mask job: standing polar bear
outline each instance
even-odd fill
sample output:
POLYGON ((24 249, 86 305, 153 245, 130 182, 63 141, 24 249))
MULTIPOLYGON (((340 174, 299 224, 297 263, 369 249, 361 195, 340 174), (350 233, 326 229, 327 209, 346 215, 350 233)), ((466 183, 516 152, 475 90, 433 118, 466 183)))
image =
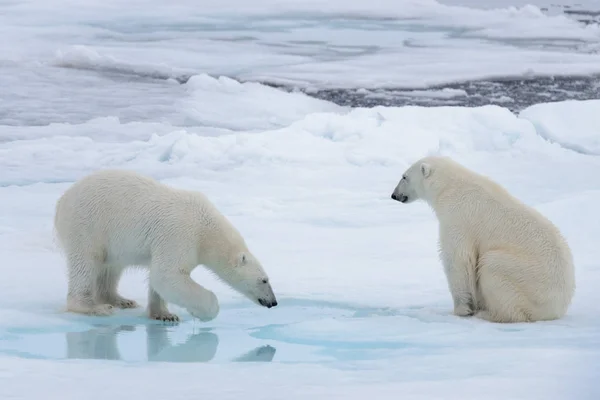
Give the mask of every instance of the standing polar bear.
POLYGON ((440 253, 454 304, 454 314, 460 316, 474 315, 492 322, 527 322, 558 319, 566 313, 575 291, 575 281, 573 259, 568 245, 556 227, 540 213, 511 196, 504 188, 489 179, 466 168, 446 157, 425 157, 408 168, 393 192, 392 199, 406 204, 420 199, 428 203, 438 217, 440 253))
POLYGON ((117 170, 105 170, 85 177, 70 187, 57 202, 54 224, 58 239, 67 259, 68 271, 67 311, 91 315, 111 315, 114 308, 136 308, 136 302, 122 297, 116 292, 120 277, 124 269, 130 266, 141 266, 149 269, 148 312, 150 318, 165 321, 178 321, 178 317, 167 310, 166 302, 174 303, 188 310, 191 315, 203 321, 213 320, 220 310, 215 294, 193 281, 190 274, 201 263, 233 288, 261 306, 270 308, 278 304, 268 279, 260 263, 248 249, 240 233, 202 193, 175 189, 133 172, 117 170))

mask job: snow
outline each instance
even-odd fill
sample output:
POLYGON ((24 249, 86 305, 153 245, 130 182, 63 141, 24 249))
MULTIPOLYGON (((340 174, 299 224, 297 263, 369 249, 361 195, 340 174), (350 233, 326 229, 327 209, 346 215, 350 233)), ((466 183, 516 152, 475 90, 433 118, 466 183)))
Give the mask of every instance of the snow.
MULTIPOLYGON (((5 64, 19 63, 25 66, 1 81, 26 78, 36 80, 59 79, 60 72, 39 72, 40 64, 83 69, 94 69, 109 73, 124 73, 147 77, 179 77, 202 72, 217 76, 224 75, 245 80, 265 80, 307 87, 370 87, 398 86, 415 88, 467 79, 540 75, 566 75, 600 73, 600 29, 596 24, 585 25, 563 15, 546 15, 536 6, 509 7, 505 5, 491 10, 441 4, 431 0, 382 0, 374 2, 352 1, 261 0, 246 4, 237 0, 207 2, 200 7, 196 1, 187 0, 165 3, 147 0, 133 2, 126 8, 116 0, 75 2, 64 0, 45 1, 28 0, 6 5, 0 15, 0 32, 6 39, 0 45, 5 64)), ((73 74, 66 79, 80 79, 79 75, 73 74)))
POLYGON ((266 128, 284 127, 312 113, 323 111, 337 111, 339 107, 328 102, 318 100, 301 93, 286 94, 276 89, 252 82, 242 83, 226 77, 213 78, 203 74, 191 77, 187 84, 189 88, 189 96, 187 100, 186 114, 188 118, 188 124, 201 124, 226 129, 237 130, 268 129, 266 128), (246 115, 246 117, 232 120, 231 115, 246 115), (224 109, 223 104, 229 105, 224 109), (265 108, 266 103, 269 107, 265 108))
MULTIPOLYGON (((426 1, 312 1, 199 2, 101 1, 25 1, 0 3, 0 142, 0 395, 8 399, 104 399, 108 398, 185 399, 196 396, 219 399, 357 399, 369 396, 380 399, 597 399, 600 361, 599 261, 600 146, 598 140, 600 100, 535 104, 516 115, 501 107, 396 107, 350 108, 238 78, 293 82, 301 86, 369 88, 394 85, 428 98, 464 96, 461 90, 420 90, 429 83, 498 75, 506 77, 527 73, 570 74, 599 72, 599 55, 589 50, 600 43, 598 27, 581 25, 563 16, 545 16, 537 6, 477 8, 426 1), (141 309, 121 310, 111 318, 95 318, 65 313, 66 280, 64 259, 54 244, 52 225, 55 201, 75 180, 99 168, 132 169, 177 187, 203 191, 236 224, 269 274, 280 305, 271 309, 258 308, 199 267, 192 277, 217 294, 222 309, 217 319, 206 324, 192 319, 186 311, 171 305, 183 320, 177 327, 149 322, 141 309), (505 325, 452 316, 452 302, 437 254, 437 220, 425 204, 402 205, 389 198, 405 167, 426 154, 445 154, 503 184, 512 193, 550 218, 562 231, 572 247, 576 265, 577 293, 567 315, 558 321, 505 325)), ((119 291, 146 306, 146 274, 134 270, 124 275, 119 291)))
POLYGON ((569 101, 546 105, 534 105, 521 112, 520 116, 532 122, 541 136, 547 140, 558 143, 562 146, 581 153, 593 155, 600 155, 600 112, 600 101, 590 101, 584 103, 569 101))
POLYGON ((592 12, 600 10, 600 0, 562 0, 558 1, 538 0, 487 0, 483 1, 479 0, 442 0, 439 2, 448 5, 454 5, 465 6, 471 8, 496 9, 502 9, 508 6, 523 7, 523 6, 532 5, 545 10, 552 15, 558 14, 565 10, 580 10, 592 12))

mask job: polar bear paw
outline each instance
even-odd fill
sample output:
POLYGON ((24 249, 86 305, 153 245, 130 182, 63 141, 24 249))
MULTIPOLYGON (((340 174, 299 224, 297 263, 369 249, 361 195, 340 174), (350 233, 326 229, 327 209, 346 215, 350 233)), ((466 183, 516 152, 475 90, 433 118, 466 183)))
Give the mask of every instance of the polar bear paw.
POLYGON ((162 311, 153 313, 150 316, 150 318, 156 320, 166 322, 179 322, 179 317, 175 314, 169 312, 165 310, 162 311))
POLYGON ((114 307, 110 304, 101 304, 93 307, 92 311, 93 311, 94 315, 104 316, 108 316, 113 314, 114 312, 114 307))
POLYGON ((93 316, 109 316, 113 314, 114 312, 114 307, 110 304, 100 304, 89 307, 86 311, 85 309, 84 313, 93 316))
POLYGON ((471 316, 475 313, 474 312, 468 305, 462 304, 454 307, 454 315, 462 317, 466 317, 471 316))
POLYGON ((110 303, 114 306, 121 309, 126 309, 135 308, 139 307, 138 303, 135 301, 118 296, 110 303))
POLYGON ((196 307, 188 308, 188 312, 193 316, 204 322, 212 321, 218 314, 220 309, 217 297, 213 292, 207 291, 208 292, 203 300, 202 304, 200 304, 196 307))
POLYGON ((69 296, 67 302, 67 311, 91 316, 111 316, 114 312, 114 307, 110 304, 95 304, 88 299, 82 299, 75 297, 69 296))

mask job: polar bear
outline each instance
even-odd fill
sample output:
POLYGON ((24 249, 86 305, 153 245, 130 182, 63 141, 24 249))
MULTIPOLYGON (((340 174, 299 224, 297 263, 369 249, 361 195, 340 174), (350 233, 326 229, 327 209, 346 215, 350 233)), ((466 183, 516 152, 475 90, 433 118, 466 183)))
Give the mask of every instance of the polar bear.
POLYGON ((421 158, 407 169, 391 195, 392 199, 405 204, 422 199, 434 210, 439 222, 439 238, 440 254, 454 305, 454 314, 460 316, 473 315, 492 322, 528 322, 559 319, 566 313, 575 291, 575 280, 572 254, 566 241, 555 226, 537 211, 516 199, 502 187, 488 178, 468 169, 448 157, 432 157, 421 158))
POLYGON ((269 308, 276 306, 277 302, 268 278, 259 261, 249 250, 239 231, 230 223, 202 193, 172 188, 152 179, 133 172, 121 170, 105 170, 87 175, 67 189, 57 202, 54 224, 59 244, 66 256, 68 271, 67 311, 91 315, 111 315, 115 308, 134 308, 138 306, 134 301, 123 298, 116 291, 123 269, 132 266, 149 268, 148 314, 153 320, 178 321, 178 317, 167 310, 166 301, 184 307, 193 316, 203 321, 213 320, 220 310, 216 295, 193 281, 189 274, 201 263, 231 287, 259 305, 269 308))

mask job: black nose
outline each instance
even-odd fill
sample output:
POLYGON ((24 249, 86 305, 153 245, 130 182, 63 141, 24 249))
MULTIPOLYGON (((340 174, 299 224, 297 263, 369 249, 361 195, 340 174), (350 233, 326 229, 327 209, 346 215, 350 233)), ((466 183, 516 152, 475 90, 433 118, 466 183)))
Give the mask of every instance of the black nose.
POLYGON ((394 192, 391 196, 392 199, 397 200, 397 197, 395 193, 394 192))
POLYGON ((271 302, 269 302, 261 298, 262 299, 258 299, 259 304, 265 307, 270 308, 277 306, 277 304, 278 304, 276 300, 274 300, 271 302))

